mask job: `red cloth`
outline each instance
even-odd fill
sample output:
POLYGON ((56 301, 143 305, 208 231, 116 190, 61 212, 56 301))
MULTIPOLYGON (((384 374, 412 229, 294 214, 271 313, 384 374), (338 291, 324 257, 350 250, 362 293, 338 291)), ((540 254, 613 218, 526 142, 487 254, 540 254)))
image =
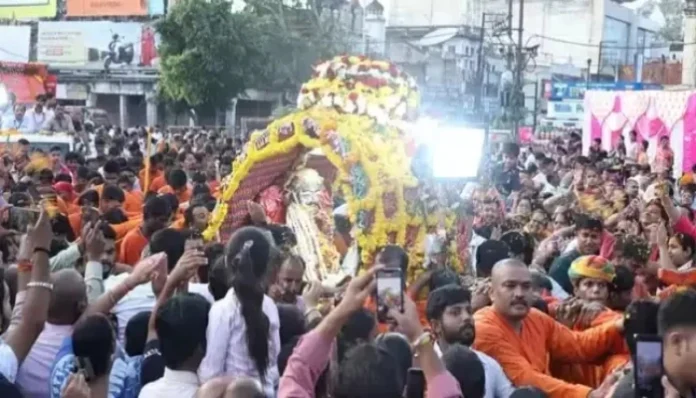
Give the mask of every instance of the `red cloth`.
POLYGON ((272 185, 264 190, 260 193, 258 202, 264 209, 267 216, 272 223, 280 224, 284 224, 286 216, 282 189, 276 185, 272 185))

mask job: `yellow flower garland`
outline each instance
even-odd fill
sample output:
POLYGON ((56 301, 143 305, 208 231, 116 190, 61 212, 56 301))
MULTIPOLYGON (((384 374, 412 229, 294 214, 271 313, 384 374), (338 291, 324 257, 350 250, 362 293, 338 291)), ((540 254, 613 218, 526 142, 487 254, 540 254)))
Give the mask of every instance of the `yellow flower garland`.
MULTIPOLYGON (((263 131, 257 131, 252 134, 243 154, 234 161, 232 174, 222 182, 218 203, 202 236, 209 240, 215 237, 227 215, 229 202, 256 165, 267 160, 291 153, 298 147, 310 149, 319 148, 337 171, 333 186, 334 192, 341 192, 348 206, 349 219, 353 225, 359 225, 360 217, 371 214, 372 222, 368 229, 358 228, 356 239, 361 250, 363 264, 370 264, 378 249, 389 243, 401 245, 408 251, 411 264, 408 279, 413 281, 423 270, 424 248, 423 243, 428 232, 438 228, 442 218, 435 214, 409 214, 404 190, 418 187, 419 183, 411 171, 411 158, 406 152, 404 134, 396 120, 406 117, 419 105, 418 91, 414 80, 401 72, 391 63, 352 56, 341 56, 315 66, 315 76, 303 86, 298 101, 299 110, 273 122, 263 131), (363 197, 356 197, 351 172, 353 165, 359 165, 365 174, 368 189, 363 197), (344 153, 332 146, 332 139, 342 140, 350 149, 344 153), (390 195, 394 212, 388 217, 385 211, 385 195, 390 195), (407 241, 407 230, 414 227, 418 230, 414 241, 407 241), (307 131, 304 123, 308 118, 316 127, 316 131, 307 131), (290 124, 293 133, 287 136, 290 124)), ((451 232, 457 222, 453 213, 447 209, 439 209, 445 212, 445 228, 451 232)), ((453 265, 461 270, 455 243, 448 248, 453 265)))

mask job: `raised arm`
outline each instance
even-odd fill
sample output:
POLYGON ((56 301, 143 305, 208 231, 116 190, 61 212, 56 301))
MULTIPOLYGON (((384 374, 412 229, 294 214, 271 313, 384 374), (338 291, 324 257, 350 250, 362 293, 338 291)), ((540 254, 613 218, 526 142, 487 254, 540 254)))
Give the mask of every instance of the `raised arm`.
POLYGON ((32 258, 31 263, 23 263, 24 270, 31 269, 31 279, 26 285, 27 290, 23 308, 23 314, 16 327, 7 334, 6 342, 12 349, 20 365, 25 358, 43 329, 46 320, 53 286, 50 282, 50 274, 48 253, 53 235, 48 215, 43 205, 42 210, 36 225, 29 227, 23 248, 24 252, 19 254, 25 258, 32 258))

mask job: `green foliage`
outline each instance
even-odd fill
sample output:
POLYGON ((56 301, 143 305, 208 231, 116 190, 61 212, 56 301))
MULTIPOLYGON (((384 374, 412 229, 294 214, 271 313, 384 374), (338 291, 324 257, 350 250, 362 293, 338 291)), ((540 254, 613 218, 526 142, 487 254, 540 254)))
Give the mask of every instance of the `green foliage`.
POLYGON ((225 108, 231 99, 256 83, 254 79, 265 66, 265 61, 260 40, 261 35, 255 17, 246 13, 230 13, 230 3, 224 0, 180 0, 157 25, 157 30, 161 37, 160 54, 161 58, 160 97, 170 103, 183 103, 193 108, 210 107, 225 108))
POLYGON ((239 97, 248 87, 283 92, 286 99, 293 97, 303 81, 309 78, 312 66, 317 62, 348 51, 348 31, 344 25, 346 20, 355 21, 355 7, 348 6, 346 0, 246 0, 244 11, 232 13, 232 2, 224 0, 179 0, 157 27, 161 40, 160 53, 161 61, 160 97, 170 104, 184 104, 192 108, 225 108, 232 98, 239 97))
POLYGON ((355 10, 346 4, 346 0, 294 0, 293 2, 280 0, 247 0, 245 12, 257 17, 263 27, 263 50, 270 61, 266 70, 265 80, 261 84, 260 88, 279 90, 295 90, 310 77, 312 65, 341 53, 349 52, 350 44, 348 29, 339 20, 355 10))
POLYGON ((665 18, 665 25, 660 32, 664 39, 671 41, 683 41, 683 16, 684 0, 661 0, 659 3, 659 7, 665 18))

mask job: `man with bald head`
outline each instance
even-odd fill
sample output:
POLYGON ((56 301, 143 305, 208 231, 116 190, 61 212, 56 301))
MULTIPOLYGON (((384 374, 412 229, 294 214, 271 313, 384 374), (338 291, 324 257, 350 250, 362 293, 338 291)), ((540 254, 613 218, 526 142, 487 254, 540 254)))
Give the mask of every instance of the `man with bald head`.
POLYGON ((613 343, 620 332, 620 324, 610 323, 582 332, 574 332, 540 311, 529 307, 533 297, 531 272, 523 262, 511 258, 496 263, 492 270, 491 279, 490 298, 493 304, 475 313, 476 340, 473 347, 496 359, 515 386, 533 386, 542 390, 552 398, 598 398, 606 396, 608 387, 604 384, 594 391, 588 386, 568 383, 553 377, 548 373, 548 357, 571 363, 585 363, 594 361, 615 349, 613 343))
MULTIPOLYGON (((49 376, 56 356, 65 338, 71 337, 73 325, 80 317, 87 306, 87 299, 85 285, 82 275, 73 269, 65 269, 52 274, 51 279, 53 286, 47 320, 42 331, 19 370, 17 378, 17 384, 26 398, 43 398, 49 396, 49 376)), ((17 305, 21 305, 20 296, 26 292, 19 292, 17 298, 17 305)))

